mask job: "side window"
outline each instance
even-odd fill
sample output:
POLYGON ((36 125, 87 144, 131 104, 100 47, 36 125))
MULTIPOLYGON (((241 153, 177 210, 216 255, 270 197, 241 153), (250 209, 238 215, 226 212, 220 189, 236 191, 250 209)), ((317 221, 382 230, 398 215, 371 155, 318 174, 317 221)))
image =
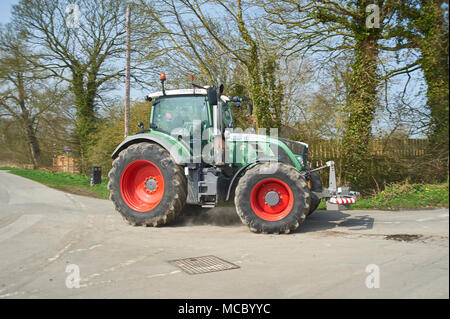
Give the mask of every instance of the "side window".
POLYGON ((208 106, 206 99, 202 101, 201 110, 201 120, 207 123, 209 123, 208 106))
POLYGON ((222 115, 224 127, 225 128, 231 127, 233 121, 231 108, 228 102, 227 102, 223 104, 222 109, 222 115))

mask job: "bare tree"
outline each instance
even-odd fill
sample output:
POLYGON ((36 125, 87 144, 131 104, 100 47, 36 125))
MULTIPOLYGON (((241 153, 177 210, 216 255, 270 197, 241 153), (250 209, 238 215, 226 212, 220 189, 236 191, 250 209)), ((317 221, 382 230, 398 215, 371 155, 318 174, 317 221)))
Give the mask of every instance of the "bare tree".
POLYGON ((253 102, 256 122, 256 126, 263 127, 271 127, 280 117, 278 95, 280 88, 276 76, 278 59, 277 50, 273 50, 276 46, 265 43, 263 27, 257 17, 251 15, 252 3, 239 0, 221 0, 209 1, 187 0, 170 0, 150 1, 140 0, 139 4, 144 8, 142 12, 152 20, 157 22, 160 35, 163 36, 162 45, 171 59, 177 61, 180 66, 184 64, 188 68, 199 70, 206 80, 215 84, 226 81, 233 85, 235 80, 234 73, 240 74, 240 84, 245 82, 245 86, 253 102), (276 74, 271 81, 268 76, 268 72, 276 74), (165 10, 156 10, 163 7, 165 10))
POLYGON ((272 32, 272 36, 285 45, 285 55, 297 53, 313 56, 322 63, 329 63, 341 56, 352 56, 352 61, 350 65, 351 73, 347 94, 346 111, 349 115, 346 119, 345 126, 345 133, 343 141, 346 161, 346 173, 352 182, 367 180, 363 176, 365 171, 364 164, 368 154, 368 143, 371 137, 372 129, 372 123, 378 103, 378 91, 383 80, 400 74, 409 73, 418 69, 418 62, 413 60, 409 64, 408 59, 404 59, 394 67, 382 73, 379 67, 383 62, 380 55, 387 52, 398 52, 412 49, 409 43, 401 42, 402 38, 394 21, 400 6, 400 1, 395 0, 365 1, 340 1, 320 0, 316 1, 302 0, 285 0, 281 1, 258 1, 267 14, 266 18, 271 24, 285 27, 279 32, 272 32))
MULTIPOLYGON (((77 111, 76 133, 79 139, 79 150, 81 157, 82 170, 86 170, 86 152, 96 128, 96 104, 99 99, 101 92, 124 75, 125 65, 124 61, 125 47, 125 16, 126 0, 80 0, 75 2, 66 0, 41 0, 23 1, 13 7, 13 23, 16 28, 27 32, 28 42, 33 48, 32 54, 29 60, 36 66, 45 69, 53 76, 68 83, 73 94, 77 111)), ((135 47, 134 53, 142 52, 139 48, 135 47)), ((136 60, 133 69, 137 69, 136 60)), ((132 40, 133 45, 137 44, 132 40)))
POLYGON ((25 135, 31 160, 35 168, 39 166, 41 151, 37 136, 37 126, 40 119, 53 110, 61 96, 58 92, 57 82, 52 81, 48 81, 49 74, 42 69, 34 67, 33 63, 23 57, 29 53, 29 49, 26 45, 27 41, 25 34, 15 30, 9 25, 0 31, 0 116, 8 118, 13 118, 21 127, 25 135))

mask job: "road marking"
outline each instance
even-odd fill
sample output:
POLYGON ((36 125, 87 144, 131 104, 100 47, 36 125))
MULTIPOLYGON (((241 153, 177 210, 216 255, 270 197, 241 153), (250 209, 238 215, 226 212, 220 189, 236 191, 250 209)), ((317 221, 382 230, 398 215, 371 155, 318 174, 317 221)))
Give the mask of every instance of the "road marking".
POLYGON ((48 261, 51 262, 52 262, 59 258, 72 244, 73 243, 70 243, 67 245, 57 253, 54 257, 48 258, 48 261))
POLYGON ((17 219, 17 220, 10 224, 0 229, 0 242, 1 242, 10 238, 24 231, 35 224, 36 223, 42 218, 42 215, 36 215, 32 214, 34 215, 23 215, 17 219))
POLYGON ((10 200, 10 196, 7 188, 1 185, 0 186, 0 199, 3 199, 0 202, 1 204, 6 206, 8 205, 10 200))
POLYGON ((68 254, 72 254, 78 252, 86 251, 90 250, 100 247, 104 246, 101 244, 97 244, 95 245, 94 245, 88 248, 81 248, 69 251, 68 254))
POLYGON ((11 297, 19 295, 22 295, 26 293, 22 292, 18 291, 18 292, 9 293, 2 295, 0 295, 0 298, 4 298, 11 297))
POLYGON ((153 274, 155 275, 148 275, 147 278, 163 277, 165 276, 181 273, 181 271, 180 270, 177 270, 167 273, 153 274))
POLYGON ((75 197, 68 193, 64 193, 69 199, 77 205, 81 207, 81 209, 86 210, 87 207, 79 200, 75 198, 75 197))
MULTIPOLYGON (((84 288, 105 284, 122 281, 140 280, 143 278, 141 277, 135 277, 123 278, 112 280, 106 280, 95 282, 88 282, 89 279, 91 279, 97 276, 92 276, 95 275, 100 275, 98 274, 94 274, 90 276, 88 277, 90 278, 81 279, 84 283, 80 284, 80 288, 84 288)), ((177 274, 182 272, 180 270, 176 270, 168 273, 163 273, 145 276, 149 279, 160 277, 163 277, 177 274)))
POLYGON ((449 217, 449 214, 441 214, 435 217, 431 217, 419 219, 416 219, 417 222, 420 222, 434 220, 441 219, 442 217, 447 218, 449 217))

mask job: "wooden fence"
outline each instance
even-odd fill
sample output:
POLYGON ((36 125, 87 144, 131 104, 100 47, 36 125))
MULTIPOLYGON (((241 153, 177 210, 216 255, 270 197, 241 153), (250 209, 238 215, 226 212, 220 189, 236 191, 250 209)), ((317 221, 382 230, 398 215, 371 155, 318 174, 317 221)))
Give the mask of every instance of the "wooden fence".
MULTIPOLYGON (((392 139, 390 140, 374 140, 369 143, 369 153, 366 159, 365 167, 366 177, 359 190, 361 191, 373 189, 379 189, 390 183, 403 181, 408 178, 412 181, 420 181, 424 178, 422 170, 416 165, 421 162, 421 157, 426 154, 427 139, 392 139)), ((342 146, 339 141, 334 140, 318 140, 309 142, 309 161, 312 168, 323 166, 330 160, 334 161, 336 165, 338 183, 342 185, 346 182, 345 177, 345 172, 342 166, 343 161, 342 154, 342 146)), ((324 185, 328 185, 328 170, 325 170, 320 173, 324 185)))
MULTIPOLYGON (((369 145, 369 156, 372 158, 390 158, 401 159, 416 158, 424 155, 426 151, 427 141, 426 139, 394 139, 390 140, 373 140, 369 145)), ((329 160, 337 160, 341 158, 342 146, 339 141, 333 140, 317 140, 309 143, 309 159, 315 164, 320 166, 329 160)))
POLYGON ((71 156, 63 155, 58 155, 53 158, 53 171, 60 172, 79 173, 78 165, 78 161, 72 157, 71 156))

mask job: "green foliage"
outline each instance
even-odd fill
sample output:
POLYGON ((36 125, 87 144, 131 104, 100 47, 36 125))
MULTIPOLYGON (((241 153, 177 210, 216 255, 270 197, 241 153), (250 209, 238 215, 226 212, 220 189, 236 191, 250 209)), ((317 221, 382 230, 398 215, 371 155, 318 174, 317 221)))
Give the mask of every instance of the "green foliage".
POLYGON ((431 184, 417 184, 401 183, 386 187, 386 189, 372 197, 358 201, 351 207, 354 209, 368 208, 387 209, 410 208, 445 206, 449 205, 449 184, 439 184, 435 185, 431 184))
POLYGON ((368 145, 371 139, 372 127, 377 99, 377 89, 380 83, 377 69, 378 61, 378 55, 377 42, 379 39, 378 33, 367 33, 365 29, 360 26, 354 30, 356 41, 354 49, 354 60, 351 66, 352 72, 350 79, 350 85, 346 110, 349 116, 346 121, 343 142, 344 160, 344 173, 348 181, 357 187, 367 187, 367 182, 370 182, 370 177, 366 174, 367 170, 368 145))
MULTIPOLYGON (((407 182, 387 186, 386 189, 378 193, 373 196, 359 199, 355 204, 351 205, 351 209, 382 209, 387 210, 410 209, 420 208, 441 207, 449 207, 449 184, 410 184, 407 182)), ((326 205, 325 201, 322 201, 318 209, 326 210, 326 205)))
POLYGON ((271 117, 265 120, 271 124, 268 126, 262 126, 268 128, 272 128, 276 127, 279 128, 282 124, 282 114, 283 110, 282 108, 284 95, 283 94, 284 89, 282 84, 278 79, 278 65, 275 57, 270 56, 265 59, 263 64, 262 77, 263 88, 262 97, 262 103, 264 107, 263 111, 271 117))
MULTIPOLYGON (((90 165, 100 166, 104 169, 102 171, 105 177, 111 167, 112 160, 111 155, 114 150, 124 139, 124 113, 122 105, 116 105, 111 110, 107 117, 103 121, 99 122, 97 132, 93 138, 93 143, 88 152, 89 156, 90 165)), ((130 108, 130 136, 141 130, 137 125, 140 120, 148 130, 150 121, 151 104, 147 102, 134 102, 130 108)))
POLYGON ((441 163, 440 167, 434 173, 441 176, 448 175, 449 135, 449 66, 448 61, 449 47, 448 2, 440 0, 432 0, 428 1, 420 0, 414 0, 412 1, 406 1, 402 4, 398 20, 408 21, 405 30, 402 30, 402 37, 407 40, 410 46, 416 48, 420 51, 421 56, 418 60, 424 75, 427 86, 427 107, 430 112, 430 117, 428 135, 430 142, 430 146, 428 152, 431 157, 427 160, 434 161, 439 160, 441 163))

